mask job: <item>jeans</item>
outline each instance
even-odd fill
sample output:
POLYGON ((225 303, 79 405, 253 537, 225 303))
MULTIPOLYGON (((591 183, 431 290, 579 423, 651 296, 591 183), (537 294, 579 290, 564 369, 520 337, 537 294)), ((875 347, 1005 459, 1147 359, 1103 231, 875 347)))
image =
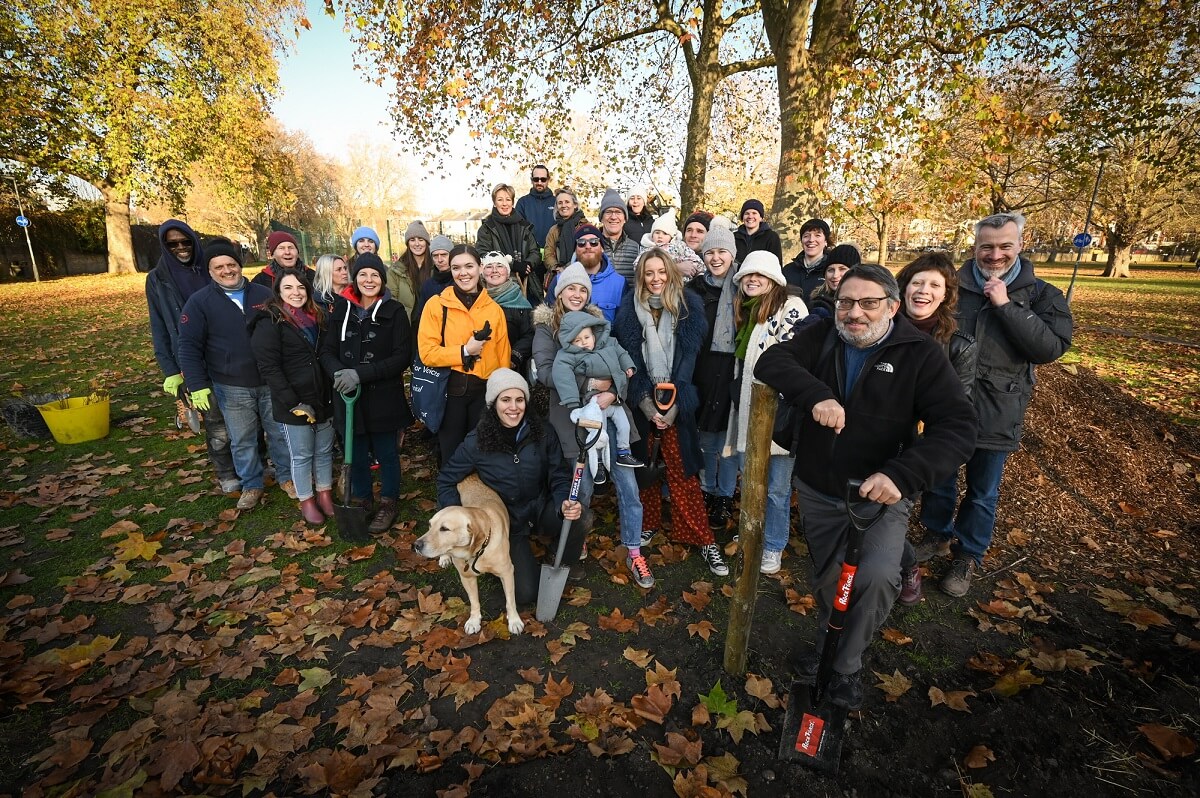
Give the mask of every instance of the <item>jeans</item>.
POLYGON ((764 550, 778 552, 786 549, 790 536, 790 511, 792 488, 792 476, 795 458, 787 455, 772 455, 769 460, 768 473, 767 504, 764 531, 764 550))
POLYGON ((230 436, 218 403, 213 402, 204 414, 204 429, 208 454, 223 491, 230 492, 240 490, 240 483, 230 449, 230 436))
MULTIPOLYGON (((614 484, 617 498, 620 535, 621 543, 628 548, 639 547, 643 516, 643 509, 639 496, 639 491, 634 469, 626 466, 614 465, 609 473, 610 481, 614 484)), ((579 490, 578 500, 586 507, 590 505, 594 487, 590 470, 585 466, 579 490)), ((609 434, 611 461, 615 463, 617 443, 616 436, 609 434)), ((568 467, 573 475, 574 461, 569 461, 568 467)), ((568 558, 572 553, 568 550, 563 557, 568 558)), ((578 549, 573 556, 578 557, 578 549)))
POLYGON ((280 424, 290 452, 290 470, 298 499, 302 501, 314 496, 314 481, 316 490, 330 490, 333 485, 333 449, 334 433, 332 423, 327 420, 321 423, 304 425, 280 424))
POLYGON ((381 487, 380 499, 398 500, 400 491, 400 468, 399 457, 396 445, 397 437, 395 430, 372 433, 358 433, 354 434, 351 470, 351 486, 352 498, 360 500, 370 500, 372 495, 371 454, 378 461, 381 487))
POLYGON ((711 432, 702 430, 698 432, 703 461, 703 466, 700 476, 702 489, 705 493, 726 498, 733 496, 737 483, 738 474, 740 469, 740 457, 735 454, 727 457, 720 455, 725 443, 726 431, 711 432))
POLYGON ((290 467, 290 455, 279 424, 273 419, 269 387, 265 385, 253 387, 236 386, 213 383, 213 391, 225 420, 230 439, 230 446, 236 472, 244 490, 263 488, 263 462, 258 450, 258 437, 261 429, 265 434, 269 455, 275 467, 276 480, 281 484, 291 480, 290 467))
POLYGON ((955 518, 955 505, 957 497, 957 473, 924 493, 920 518, 922 524, 931 534, 949 539, 957 536, 958 542, 953 548, 954 556, 970 556, 979 564, 991 542, 994 529, 999 492, 1004 466, 1009 452, 977 448, 965 465, 966 491, 955 518))

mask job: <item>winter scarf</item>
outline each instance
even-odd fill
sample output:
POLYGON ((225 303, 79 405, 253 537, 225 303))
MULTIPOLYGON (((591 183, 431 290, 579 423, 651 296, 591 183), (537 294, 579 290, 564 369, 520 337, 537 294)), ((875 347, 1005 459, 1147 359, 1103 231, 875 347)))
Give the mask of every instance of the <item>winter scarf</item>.
POLYGON ((311 346, 316 347, 318 334, 318 328, 316 316, 304 308, 296 308, 286 303, 282 303, 288 315, 289 320, 299 329, 311 346))
POLYGON ((502 308, 509 309, 532 309, 531 305, 526 298, 518 282, 512 278, 497 286, 489 286, 487 290, 492 299, 502 308))
POLYGON ((736 347, 735 342, 736 332, 734 322, 734 313, 737 291, 737 284, 731 277, 735 270, 731 267, 722 278, 713 277, 710 273, 704 273, 704 279, 708 285, 722 288, 714 321, 711 351, 721 353, 733 353, 736 347))
POLYGON ((578 207, 571 216, 554 222, 560 228, 557 244, 557 262, 564 266, 573 259, 575 248, 575 228, 584 218, 582 211, 578 207))
POLYGON ((753 297, 746 301, 743 306, 746 317, 736 335, 736 343, 735 356, 740 360, 745 361, 748 344, 756 323, 757 309, 760 301, 758 297, 753 297))
MULTIPOLYGON (((1011 286, 1015 281, 1022 271, 1020 259, 1003 275, 1002 280, 1006 286, 1011 286)), ((971 264, 977 283, 981 288, 985 285, 989 277, 983 273, 975 259, 971 259, 971 264)))
POLYGON ((661 296, 651 295, 649 299, 649 307, 635 301, 634 306, 637 318, 642 327, 643 333, 642 353, 646 363, 651 383, 670 382, 672 377, 676 317, 663 307, 661 296), (655 323, 652 310, 659 310, 658 324, 655 323))

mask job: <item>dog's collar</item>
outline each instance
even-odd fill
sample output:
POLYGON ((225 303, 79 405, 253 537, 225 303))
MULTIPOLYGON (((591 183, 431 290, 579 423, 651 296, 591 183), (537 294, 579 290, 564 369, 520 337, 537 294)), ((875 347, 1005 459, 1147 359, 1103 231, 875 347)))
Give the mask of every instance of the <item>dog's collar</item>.
POLYGON ((477 574, 483 573, 479 571, 476 566, 478 560, 490 542, 490 533, 478 551, 475 554, 472 560, 470 567, 473 572, 477 574))

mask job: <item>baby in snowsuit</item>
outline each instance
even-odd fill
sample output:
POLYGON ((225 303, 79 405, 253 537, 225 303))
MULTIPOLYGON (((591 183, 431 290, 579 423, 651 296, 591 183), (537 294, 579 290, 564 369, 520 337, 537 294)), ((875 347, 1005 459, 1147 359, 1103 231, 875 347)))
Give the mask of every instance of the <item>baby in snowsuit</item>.
POLYGON ((650 233, 645 234, 640 243, 642 253, 656 246, 665 250, 671 255, 686 281, 705 270, 700 256, 684 243, 676 225, 674 211, 668 211, 657 218, 654 222, 650 233))

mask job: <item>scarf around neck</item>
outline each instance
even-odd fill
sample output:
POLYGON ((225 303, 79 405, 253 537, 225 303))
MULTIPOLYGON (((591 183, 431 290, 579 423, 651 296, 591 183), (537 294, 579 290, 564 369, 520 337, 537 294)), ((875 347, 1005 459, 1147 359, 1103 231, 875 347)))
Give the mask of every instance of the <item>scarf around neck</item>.
POLYGON ((491 298, 504 309, 531 309, 531 305, 526 298, 522 289, 515 279, 511 278, 498 286, 488 286, 487 291, 491 298))
POLYGON ((736 302, 737 284, 731 277, 733 267, 732 265, 722 278, 713 277, 710 273, 705 273, 704 280, 708 285, 721 288, 714 324, 711 351, 725 353, 734 353, 736 346, 735 340, 736 334, 734 319, 734 311, 736 302))
POLYGON ((315 347, 317 342, 317 321, 315 315, 304 308, 296 308, 286 303, 282 303, 288 318, 299 330, 311 346, 315 347))
POLYGON ((673 371, 673 358, 675 347, 675 331, 676 317, 664 307, 660 296, 650 296, 648 306, 635 301, 634 305, 637 318, 643 329, 642 353, 647 366, 648 375, 652 383, 670 382, 673 371), (660 315, 656 324, 651 310, 660 310, 660 315))
POLYGON ((759 296, 748 299, 742 306, 746 316, 736 335, 736 343, 735 356, 740 360, 745 360, 750 337, 756 323, 757 309, 760 302, 759 296))

